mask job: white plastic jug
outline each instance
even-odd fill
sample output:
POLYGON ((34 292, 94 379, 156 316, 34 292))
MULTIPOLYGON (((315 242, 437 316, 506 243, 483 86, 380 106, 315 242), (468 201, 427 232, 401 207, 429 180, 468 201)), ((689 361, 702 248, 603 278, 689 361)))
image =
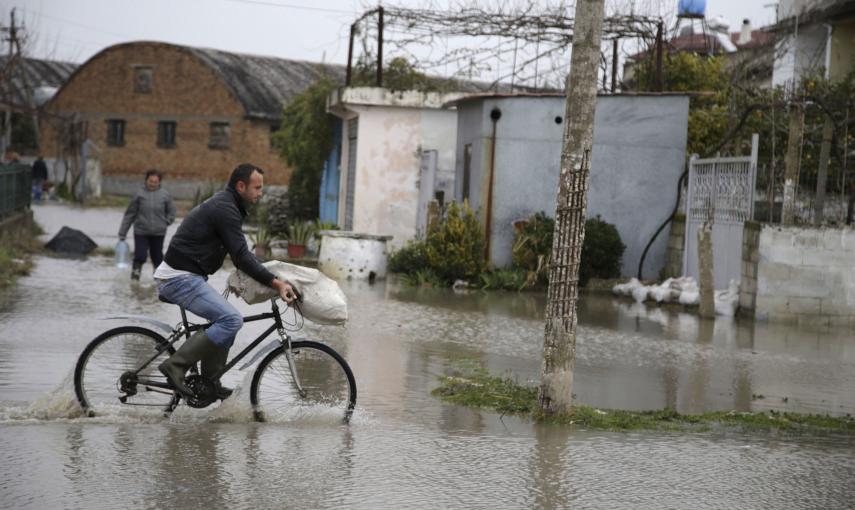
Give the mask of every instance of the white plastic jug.
POLYGON ((128 243, 124 240, 120 240, 116 245, 115 250, 115 258, 116 266, 123 269, 130 267, 130 251, 128 243))

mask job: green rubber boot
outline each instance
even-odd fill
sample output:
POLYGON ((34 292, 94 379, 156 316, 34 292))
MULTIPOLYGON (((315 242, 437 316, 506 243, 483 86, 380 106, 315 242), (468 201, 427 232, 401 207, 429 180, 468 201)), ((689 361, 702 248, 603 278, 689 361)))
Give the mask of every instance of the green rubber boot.
POLYGON ((207 356, 202 359, 201 368, 201 375, 206 378, 212 381, 216 389, 217 398, 224 400, 233 394, 233 389, 222 386, 219 379, 220 374, 227 362, 228 350, 217 346, 207 356))
POLYGON ((186 399, 194 397, 193 391, 184 384, 186 372, 198 361, 203 359, 211 355, 212 350, 219 350, 217 346, 207 338, 205 331, 199 331, 187 339, 184 343, 172 356, 158 366, 160 371, 182 396, 186 399))

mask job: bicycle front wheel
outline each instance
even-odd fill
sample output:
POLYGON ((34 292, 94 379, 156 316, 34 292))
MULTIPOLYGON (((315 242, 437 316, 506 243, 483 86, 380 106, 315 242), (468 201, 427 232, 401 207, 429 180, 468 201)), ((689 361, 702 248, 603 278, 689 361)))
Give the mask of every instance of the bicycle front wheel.
POLYGON ((78 359, 75 369, 74 383, 76 396, 85 413, 91 416, 98 414, 114 414, 125 407, 139 411, 152 410, 171 410, 178 404, 178 396, 174 391, 146 383, 166 384, 166 379, 156 367, 175 352, 162 335, 148 329, 134 326, 126 326, 110 330, 98 336, 89 344, 78 359))
POLYGON ((288 361, 285 347, 280 347, 273 351, 260 363, 253 376, 250 397, 256 421, 277 421, 308 418, 331 418, 348 422, 356 404, 356 387, 353 373, 344 359, 334 350, 326 345, 312 341, 295 341, 291 343, 292 365, 288 361))

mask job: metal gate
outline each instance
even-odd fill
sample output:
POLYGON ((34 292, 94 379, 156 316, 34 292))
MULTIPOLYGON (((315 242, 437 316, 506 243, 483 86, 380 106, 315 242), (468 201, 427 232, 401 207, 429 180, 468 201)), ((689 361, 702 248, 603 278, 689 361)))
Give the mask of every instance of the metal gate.
POLYGON ((757 166, 758 134, 752 137, 752 156, 740 157, 699 159, 694 156, 690 161, 687 201, 685 243, 683 264, 684 274, 699 280, 697 231, 706 221, 711 220, 713 225, 712 232, 714 283, 716 289, 727 289, 730 280, 741 280, 741 272, 743 228, 744 222, 753 218, 755 176, 757 166))

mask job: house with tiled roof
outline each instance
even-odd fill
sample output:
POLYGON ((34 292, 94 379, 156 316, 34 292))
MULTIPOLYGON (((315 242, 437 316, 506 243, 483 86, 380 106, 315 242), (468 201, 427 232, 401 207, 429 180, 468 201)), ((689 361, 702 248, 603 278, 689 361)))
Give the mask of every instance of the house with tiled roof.
POLYGON ((157 168, 166 174, 165 185, 177 196, 191 196, 201 187, 224 182, 237 163, 250 162, 265 169, 265 184, 288 185, 291 171, 271 142, 271 134, 278 129, 284 104, 326 74, 338 82, 344 82, 344 67, 156 42, 141 41, 119 44, 106 48, 76 69, 45 107, 52 117, 43 126, 44 138, 43 151, 46 157, 62 159, 71 136, 85 138, 95 144, 99 153, 103 193, 127 193, 137 189, 146 169, 157 168))
MULTIPOLYGON (((42 112, 41 107, 50 99, 78 66, 72 63, 32 58, 1 56, 0 61, 0 81, 3 85, 0 95, 0 106, 4 111, 8 108, 11 113, 11 138, 8 149, 23 155, 37 152, 37 139, 33 126, 33 117, 38 118, 42 112)), ((0 132, 5 133, 5 116, 0 116, 0 132)), ((0 153, 4 152, 5 147, 0 147, 0 153)))
MULTIPOLYGON (((666 53, 691 53, 700 55, 723 56, 726 60, 728 68, 739 68, 745 78, 761 88, 771 87, 772 67, 774 59, 774 34, 765 29, 754 29, 749 19, 744 19, 740 31, 730 32, 727 25, 718 20, 683 27, 677 35, 666 42, 664 47, 666 53)), ((654 53, 652 49, 647 51, 639 52, 628 57, 624 65, 623 83, 625 91, 634 89, 634 72, 640 62, 653 58, 654 53)))

